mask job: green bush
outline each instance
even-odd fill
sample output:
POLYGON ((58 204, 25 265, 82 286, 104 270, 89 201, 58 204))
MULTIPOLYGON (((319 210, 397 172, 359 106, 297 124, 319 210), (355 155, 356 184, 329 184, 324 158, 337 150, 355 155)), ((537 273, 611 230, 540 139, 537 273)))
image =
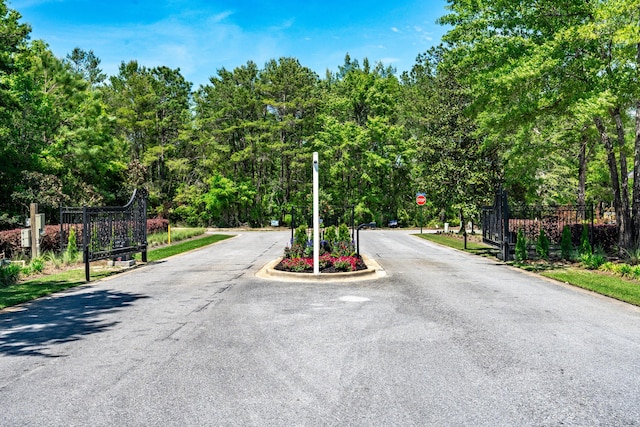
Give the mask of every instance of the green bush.
MULTIPOLYGON (((600 253, 593 253, 591 254, 584 254, 580 255, 580 261, 583 267, 587 269, 594 270, 598 269, 607 262, 606 256, 600 253)), ((622 264, 627 266, 630 272, 631 267, 626 264, 622 264)), ((626 274, 622 274, 624 275, 628 274, 628 271, 626 274)))
POLYGON ((44 259, 40 257, 39 257, 32 260, 31 261, 23 270, 23 274, 27 275, 34 274, 42 273, 44 271, 45 263, 44 259))
POLYGON ((579 253, 581 256, 584 255, 589 255, 593 254, 593 251, 591 245, 589 241, 588 230, 588 226, 583 224, 582 231, 580 245, 579 253))
POLYGON ((343 242, 351 242, 351 236, 349 228, 347 225, 343 223, 338 228, 338 241, 343 242))
POLYGON ((565 225, 562 232, 562 235, 560 244, 561 248, 561 258, 567 260, 571 260, 572 256, 573 249, 572 240, 571 228, 567 225, 565 225))
POLYGON ((326 241, 329 248, 333 248, 337 240, 337 236, 336 227, 334 226, 330 226, 325 229, 324 238, 325 242, 326 241))
POLYGON ((547 260, 549 257, 549 244, 550 244, 549 240, 546 236, 544 229, 542 229, 541 227, 536 246, 536 250, 537 256, 541 259, 547 260))
POLYGON ((0 287, 5 287, 10 286, 17 283, 19 279, 21 273, 22 267, 18 264, 10 264, 6 265, 0 265, 0 287))
POLYGON ((294 239, 293 244, 295 245, 299 245, 304 247, 307 245, 308 239, 307 229, 306 225, 299 225, 301 226, 297 227, 294 233, 294 239))
POLYGON ((520 229, 518 232, 517 237, 515 249, 515 255, 516 261, 523 261, 527 260, 528 256, 527 252, 526 241, 524 234, 524 230, 520 229))

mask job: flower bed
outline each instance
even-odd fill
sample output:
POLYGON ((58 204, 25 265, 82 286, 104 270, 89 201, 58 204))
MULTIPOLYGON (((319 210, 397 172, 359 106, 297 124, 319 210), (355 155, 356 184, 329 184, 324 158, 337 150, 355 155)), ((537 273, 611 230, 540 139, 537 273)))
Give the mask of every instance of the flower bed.
MULTIPOLYGON (((350 236, 348 227, 342 223, 339 228, 327 227, 324 231, 324 237, 320 245, 319 271, 324 273, 360 271, 368 269, 360 256, 355 254, 355 248, 350 236)), ((313 272, 314 268, 313 261, 313 242, 309 238, 306 226, 301 226, 296 229, 291 246, 286 247, 282 261, 275 266, 275 270, 291 272, 313 272)))
MULTIPOLYGON (((320 257, 320 273, 332 273, 358 271, 368 269, 360 256, 348 256, 334 257, 326 254, 320 257)), ((299 258, 285 258, 274 267, 275 270, 293 272, 313 273, 313 258, 297 257, 299 258)))

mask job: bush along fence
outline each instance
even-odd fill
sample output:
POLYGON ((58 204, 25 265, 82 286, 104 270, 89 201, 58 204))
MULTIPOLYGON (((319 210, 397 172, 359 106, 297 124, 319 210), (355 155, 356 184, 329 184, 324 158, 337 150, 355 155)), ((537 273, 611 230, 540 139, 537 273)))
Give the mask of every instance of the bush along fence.
POLYGON ((614 253, 617 243, 617 226, 613 224, 598 224, 595 219, 593 205, 571 206, 523 205, 509 205, 506 191, 502 190, 497 195, 494 205, 483 208, 482 213, 482 226, 484 242, 500 249, 500 257, 505 260, 512 259, 512 254, 521 257, 526 253, 538 254, 545 253, 562 257, 563 232, 571 234, 565 236, 565 246, 570 240, 572 248, 576 249, 580 247, 585 237, 592 247, 598 248, 607 253, 614 253))

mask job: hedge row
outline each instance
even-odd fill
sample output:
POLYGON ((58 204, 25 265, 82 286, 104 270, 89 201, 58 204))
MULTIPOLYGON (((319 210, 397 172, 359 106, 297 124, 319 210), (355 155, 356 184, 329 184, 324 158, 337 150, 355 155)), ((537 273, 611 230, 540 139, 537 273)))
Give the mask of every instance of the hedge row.
MULTIPOLYGON (((21 229, 12 229, 14 230, 0 231, 0 255, 4 253, 5 258, 11 258, 21 252, 21 229)), ((40 243, 41 252, 51 251, 58 252, 60 248, 60 225, 47 225, 41 238, 40 243)), ((152 234, 168 230, 169 221, 165 219, 156 218, 147 220, 147 233, 152 234)))

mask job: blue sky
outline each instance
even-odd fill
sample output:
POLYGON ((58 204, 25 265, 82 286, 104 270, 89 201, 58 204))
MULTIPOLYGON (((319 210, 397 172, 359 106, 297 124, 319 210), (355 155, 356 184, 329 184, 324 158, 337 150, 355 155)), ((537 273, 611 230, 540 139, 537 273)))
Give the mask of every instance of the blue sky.
POLYGON ((136 60, 146 67, 165 66, 180 69, 184 77, 197 87, 204 83, 222 67, 230 70, 251 60, 261 67, 270 59, 291 55, 323 77, 326 70, 336 71, 343 62, 346 53, 360 61, 366 56, 372 63, 380 61, 397 69, 399 73, 412 67, 417 55, 438 44, 446 29, 435 22, 445 11, 446 0, 344 1, 327 0, 322 2, 281 0, 275 1, 185 0, 8 0, 8 6, 18 11, 32 27, 31 39, 44 39, 57 57, 64 57, 75 47, 93 51, 102 60, 101 67, 108 75, 116 74, 121 61, 136 60))

